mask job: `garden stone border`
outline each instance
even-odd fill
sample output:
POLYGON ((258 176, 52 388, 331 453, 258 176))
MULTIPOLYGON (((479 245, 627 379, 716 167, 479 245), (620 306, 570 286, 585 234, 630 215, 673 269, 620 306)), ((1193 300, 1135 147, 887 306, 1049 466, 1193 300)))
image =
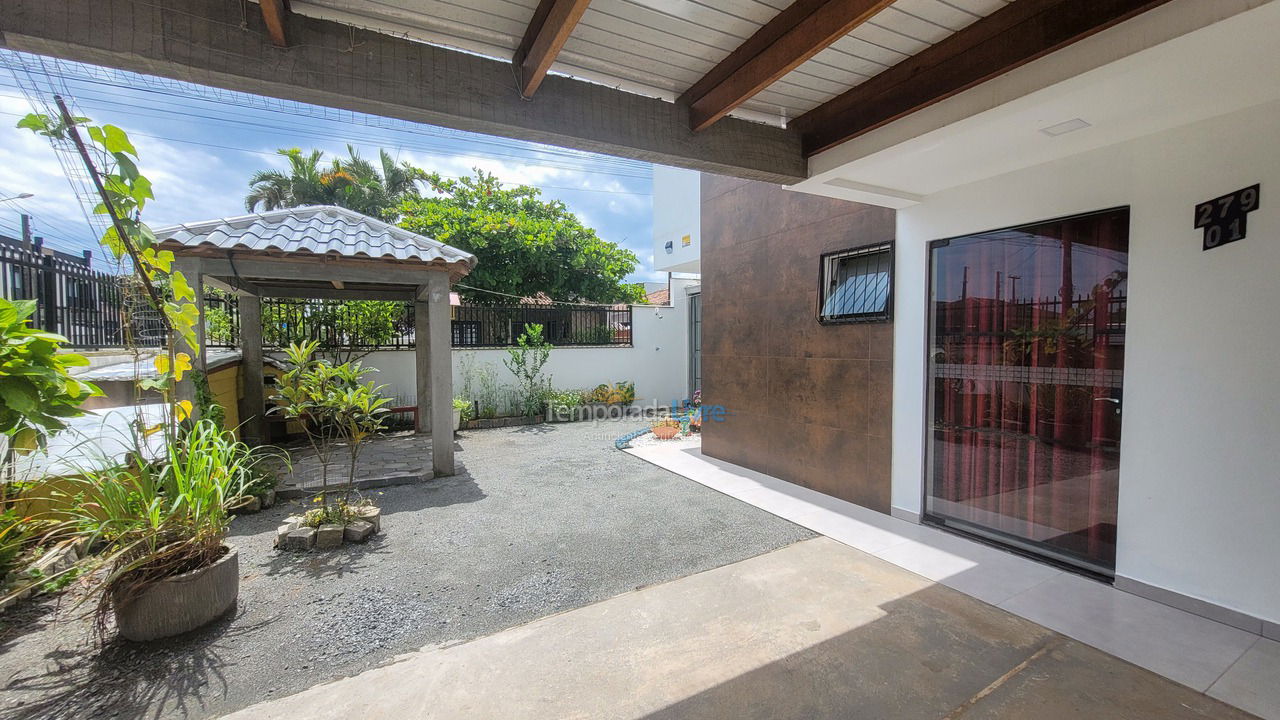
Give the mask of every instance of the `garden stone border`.
POLYGON ((375 508, 360 509, 361 519, 352 521, 345 526, 334 524, 327 524, 314 528, 301 525, 304 519, 302 515, 294 515, 287 518, 285 523, 278 527, 274 545, 277 550, 284 552, 307 552, 313 550, 333 550, 347 543, 362 543, 368 540, 372 535, 381 532, 381 509, 375 508))

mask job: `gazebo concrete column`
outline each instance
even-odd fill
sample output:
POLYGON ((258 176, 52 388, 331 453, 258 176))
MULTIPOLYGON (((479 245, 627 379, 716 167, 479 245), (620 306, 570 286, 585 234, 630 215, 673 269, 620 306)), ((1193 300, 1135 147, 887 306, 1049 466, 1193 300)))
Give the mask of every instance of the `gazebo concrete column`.
POLYGON ((243 295, 238 298, 240 325, 241 365, 244 386, 239 406, 242 440, 251 446, 262 444, 267 439, 264 414, 265 401, 262 338, 261 301, 257 295, 243 295))
POLYGON ((449 274, 447 270, 428 272, 426 284, 419 287, 415 302, 415 322, 417 402, 418 433, 431 432, 433 468, 436 477, 455 474, 452 413, 452 364, 449 292, 449 274))

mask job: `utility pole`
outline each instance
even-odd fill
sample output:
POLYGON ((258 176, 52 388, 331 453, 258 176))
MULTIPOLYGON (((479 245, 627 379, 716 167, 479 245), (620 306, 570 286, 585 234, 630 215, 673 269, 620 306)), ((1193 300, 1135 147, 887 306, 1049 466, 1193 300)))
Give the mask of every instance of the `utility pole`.
POLYGON ((31 216, 25 213, 20 215, 21 221, 21 233, 22 249, 27 252, 30 252, 32 247, 31 224, 31 216))

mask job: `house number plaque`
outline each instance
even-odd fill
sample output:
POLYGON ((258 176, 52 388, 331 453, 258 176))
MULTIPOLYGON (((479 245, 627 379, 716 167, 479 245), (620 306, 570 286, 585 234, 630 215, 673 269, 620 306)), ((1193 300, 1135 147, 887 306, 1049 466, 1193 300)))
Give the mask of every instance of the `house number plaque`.
POLYGON ((1259 208, 1260 184, 1251 186, 1197 205, 1195 209, 1195 228, 1203 228, 1203 250, 1206 251, 1244 238, 1247 230, 1247 214, 1259 208))

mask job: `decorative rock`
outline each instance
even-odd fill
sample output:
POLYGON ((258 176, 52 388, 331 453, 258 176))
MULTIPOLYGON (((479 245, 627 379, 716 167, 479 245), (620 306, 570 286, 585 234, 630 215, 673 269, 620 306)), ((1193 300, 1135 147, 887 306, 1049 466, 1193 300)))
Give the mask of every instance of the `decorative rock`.
POLYGON ((259 512, 262 508, 261 500, 256 496, 246 496, 239 499, 239 504, 232 511, 237 514, 250 514, 259 512))
POLYGON ((287 537, 296 527, 290 524, 279 525, 277 530, 277 534, 274 546, 278 548, 283 547, 287 537))
POLYGON ((374 527, 372 523, 362 520, 357 520, 347 525, 344 532, 344 539, 348 542, 365 542, 374 531, 374 527))
POLYGON ((316 532, 316 537, 315 544, 316 548, 322 550, 335 548, 340 546, 343 542, 344 530, 343 526, 335 524, 325 524, 320 526, 316 532))
POLYGON ((41 558, 31 565, 27 572, 31 573, 33 571, 44 578, 64 571, 70 568, 78 559, 75 545, 69 542, 64 542, 47 551, 41 558))
POLYGON ((282 546, 284 550, 293 551, 306 551, 311 549, 316 543, 317 530, 307 527, 300 527, 300 528, 290 531, 285 538, 282 546))
POLYGON ((356 510, 356 514, 360 517, 361 520, 369 522, 373 527, 372 533, 380 533, 380 509, 376 507, 361 507, 356 510))
POLYGON ((259 498, 261 502, 261 508, 266 509, 270 508, 275 504, 276 498, 276 489, 272 489, 260 495, 259 498))

